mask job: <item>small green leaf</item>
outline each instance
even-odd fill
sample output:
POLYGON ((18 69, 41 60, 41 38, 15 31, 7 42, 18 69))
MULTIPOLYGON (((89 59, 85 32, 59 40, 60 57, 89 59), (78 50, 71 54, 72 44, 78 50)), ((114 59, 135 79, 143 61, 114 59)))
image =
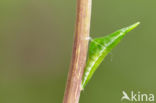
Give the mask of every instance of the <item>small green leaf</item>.
POLYGON ((138 22, 130 26, 119 30, 107 36, 100 38, 92 39, 89 46, 89 55, 87 63, 85 69, 83 76, 81 86, 82 91, 86 85, 93 75, 97 68, 106 56, 120 41, 124 37, 126 33, 130 31, 136 27, 141 23, 138 22))

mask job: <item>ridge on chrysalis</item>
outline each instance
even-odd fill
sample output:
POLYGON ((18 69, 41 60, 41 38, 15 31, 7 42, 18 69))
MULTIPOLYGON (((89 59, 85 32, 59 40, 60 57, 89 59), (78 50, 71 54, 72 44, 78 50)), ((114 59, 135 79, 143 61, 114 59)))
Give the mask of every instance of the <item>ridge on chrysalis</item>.
POLYGON ((138 22, 134 24, 125 28, 123 28, 107 36, 99 38, 92 39, 90 42, 89 49, 89 54, 87 62, 85 68, 81 84, 81 90, 83 90, 86 85, 89 81, 98 67, 109 52, 122 40, 126 33, 132 30, 140 24, 140 22, 138 22))

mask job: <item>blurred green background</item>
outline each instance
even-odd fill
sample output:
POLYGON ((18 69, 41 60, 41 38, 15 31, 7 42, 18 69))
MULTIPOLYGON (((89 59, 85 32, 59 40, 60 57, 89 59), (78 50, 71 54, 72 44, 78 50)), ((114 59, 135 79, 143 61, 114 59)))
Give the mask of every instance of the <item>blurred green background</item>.
MULTIPOLYGON (((58 1, 60 0, 0 0, 0 103, 61 103, 63 98, 66 81, 70 62, 75 24, 76 0, 58 1)), ((155 80, 156 76, 156 65, 155 61, 156 45, 156 36, 155 32, 156 24, 156 16, 155 12, 156 8, 156 0, 93 0, 92 18, 91 27, 91 37, 97 37, 104 36, 115 31, 116 30, 134 23, 140 20, 141 25, 127 35, 119 46, 112 51, 107 57, 96 72, 94 76, 87 86, 85 90, 81 95, 80 103, 121 103, 122 89, 128 92, 133 91, 139 91, 142 93, 152 93, 156 94, 156 84, 155 80)))

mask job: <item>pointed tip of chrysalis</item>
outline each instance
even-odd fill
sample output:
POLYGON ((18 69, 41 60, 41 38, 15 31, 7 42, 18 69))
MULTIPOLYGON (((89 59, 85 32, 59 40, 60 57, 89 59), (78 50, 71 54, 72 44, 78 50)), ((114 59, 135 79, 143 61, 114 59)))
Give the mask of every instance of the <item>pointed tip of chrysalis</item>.
POLYGON ((141 22, 136 22, 136 23, 120 30, 124 31, 122 32, 128 32, 132 30, 137 27, 140 23, 141 22))

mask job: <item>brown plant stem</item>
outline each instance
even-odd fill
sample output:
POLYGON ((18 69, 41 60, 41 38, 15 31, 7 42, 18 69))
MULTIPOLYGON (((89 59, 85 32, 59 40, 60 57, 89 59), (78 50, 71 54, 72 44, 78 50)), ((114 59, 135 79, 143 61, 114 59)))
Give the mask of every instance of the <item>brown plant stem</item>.
POLYGON ((88 42, 87 38, 89 37, 90 29, 91 12, 91 8, 92 0, 77 0, 77 14, 76 25, 75 36, 73 48, 71 64, 70 69, 68 75, 67 83, 65 92, 64 97, 63 103, 78 103, 79 101, 81 89, 81 83, 84 70, 84 69, 86 62, 88 47, 88 42))

